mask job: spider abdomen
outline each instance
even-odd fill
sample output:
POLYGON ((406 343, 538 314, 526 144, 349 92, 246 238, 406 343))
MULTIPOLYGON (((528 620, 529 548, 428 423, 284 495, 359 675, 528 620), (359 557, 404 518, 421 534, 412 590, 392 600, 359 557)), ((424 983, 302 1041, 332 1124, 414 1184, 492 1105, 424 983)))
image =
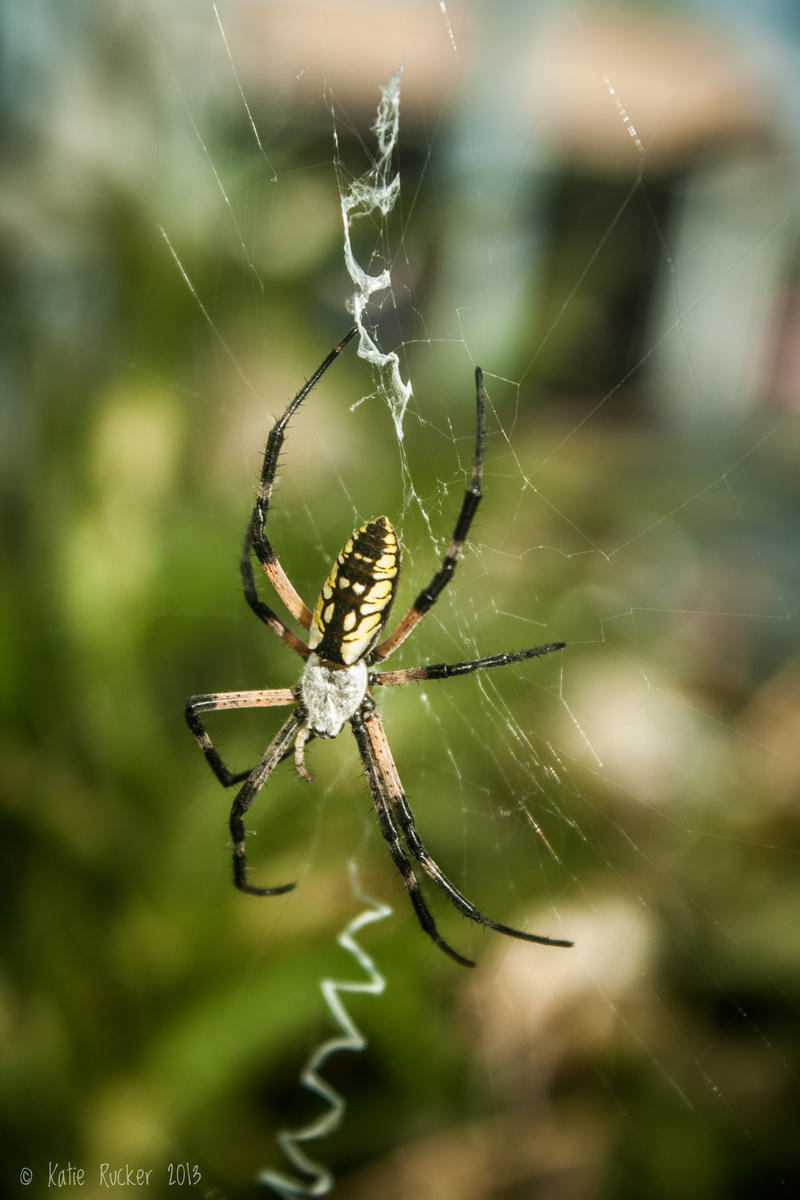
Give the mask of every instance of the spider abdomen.
POLYGON ((382 516, 364 524, 351 535, 331 568, 313 611, 308 644, 322 660, 349 667, 364 658, 377 640, 388 618, 394 596, 400 565, 400 547, 389 518, 382 516))

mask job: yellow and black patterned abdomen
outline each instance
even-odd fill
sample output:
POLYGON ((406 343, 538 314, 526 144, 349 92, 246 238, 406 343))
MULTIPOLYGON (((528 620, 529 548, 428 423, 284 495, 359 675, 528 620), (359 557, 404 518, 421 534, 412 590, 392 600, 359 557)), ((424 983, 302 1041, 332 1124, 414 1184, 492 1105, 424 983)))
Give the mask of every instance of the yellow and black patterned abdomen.
POLYGON ((400 566, 400 548, 393 528, 387 517, 382 516, 367 523, 355 531, 346 543, 333 565, 314 608, 308 644, 322 660, 349 666, 362 659, 375 644, 390 612, 400 566))

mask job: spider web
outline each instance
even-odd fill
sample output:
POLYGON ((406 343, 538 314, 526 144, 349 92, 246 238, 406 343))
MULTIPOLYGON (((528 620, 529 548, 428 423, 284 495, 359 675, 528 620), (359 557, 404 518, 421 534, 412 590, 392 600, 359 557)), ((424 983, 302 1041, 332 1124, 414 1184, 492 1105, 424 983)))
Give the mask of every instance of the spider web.
MULTIPOLYGON (((296 681, 290 654, 267 643, 236 592, 235 560, 269 424, 350 321, 360 324, 359 355, 345 355, 308 399, 287 435, 270 536, 299 591, 311 603, 333 557, 355 524, 386 511, 406 551, 396 618, 445 553, 473 461, 475 364, 485 371, 489 404, 484 499, 451 586, 390 666, 461 660, 563 638, 567 651, 499 671, 387 690, 380 703, 397 764, 426 845, 462 890, 499 921, 576 942, 569 952, 512 942, 474 929, 429 896, 443 933, 479 965, 462 976, 421 934, 376 829, 351 739, 313 745, 312 790, 289 777, 272 781, 251 815, 253 873, 294 872, 301 886, 264 916, 230 905, 236 931, 219 975, 256 979, 264 1009, 241 1025, 242 1044, 284 1021, 288 1049, 261 1042, 265 1060, 222 1097, 244 1114, 243 1144, 258 1155, 233 1165, 215 1145, 207 1173, 288 1184, 274 1139, 278 1130, 314 1126, 326 1137, 315 1157, 337 1165, 337 1196, 799 1195, 797 1154, 784 1123, 797 1103, 797 420, 795 73, 766 17, 754 30, 734 6, 688 22, 496 5, 490 22, 477 6, 437 0, 379 11, 322 3, 292 18, 277 5, 110 5, 101 27, 110 47, 136 40, 154 89, 132 74, 122 98, 148 96, 149 119, 124 125, 125 105, 95 131, 97 144, 70 149, 85 164, 105 152, 121 194, 138 194, 146 214, 152 276, 120 357, 139 387, 179 378, 135 338, 159 289, 174 288, 191 313, 185 356, 192 368, 173 389, 201 479, 170 513, 188 528, 199 522, 209 543, 185 562, 183 586, 202 573, 204 602, 191 608, 191 690, 286 686, 296 681), (337 1024, 361 1055, 333 1055, 322 1073, 346 1104, 336 1138, 298 1076, 310 1049, 327 1049, 337 1024), (372 988, 329 1022, 318 987, 347 973, 335 940, 360 920, 350 992, 372 988), (394 914, 378 924, 347 879, 352 855, 368 892, 394 914), (133 176, 152 153, 144 129, 158 146, 144 187, 133 176), (294 1025, 282 997, 304 1014, 294 1025)), ((210 846, 206 872, 226 853, 216 811, 227 799, 193 782, 180 840, 210 846)), ((264 739, 263 715, 219 731, 237 765, 264 739)), ((326 1194, 327 1168, 298 1194, 326 1194)), ((51 114, 55 140, 69 114, 51 114)))

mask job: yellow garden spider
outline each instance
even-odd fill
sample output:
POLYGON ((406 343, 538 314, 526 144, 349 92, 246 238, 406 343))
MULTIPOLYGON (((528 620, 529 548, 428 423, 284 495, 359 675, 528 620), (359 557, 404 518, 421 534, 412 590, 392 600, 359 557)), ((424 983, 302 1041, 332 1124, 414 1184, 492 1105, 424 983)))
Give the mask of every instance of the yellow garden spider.
POLYGON ((476 367, 477 434, 472 474, 446 555, 432 578, 388 637, 379 641, 391 609, 401 563, 400 545, 389 519, 382 515, 355 530, 334 562, 312 612, 306 607, 277 559, 265 530, 277 465, 288 423, 300 405, 357 331, 354 326, 325 359, 275 423, 269 435, 255 504, 246 535, 240 565, 245 598, 258 617, 306 662, 300 682, 292 688, 197 695, 187 700, 186 720, 217 779, 225 788, 244 781, 233 802, 229 823, 233 846, 234 886, 255 895, 280 895, 296 885, 256 887, 247 882, 244 815, 279 763, 292 754, 299 775, 311 782, 304 755, 305 744, 314 737, 334 738, 349 721, 361 756, 379 827, 424 931, 445 953, 464 966, 476 965, 443 940, 421 891, 411 860, 415 861, 461 913, 477 923, 513 937, 545 945, 567 947, 573 943, 520 931, 486 917, 453 885, 427 851, 417 831, 371 692, 376 687, 429 679, 441 679, 516 662, 562 649, 561 641, 453 664, 437 664, 383 672, 371 669, 399 647, 434 603, 452 576, 481 497, 485 426, 485 400, 482 372, 476 367), (238 773, 230 772, 212 743, 198 714, 224 709, 268 707, 293 704, 293 710, 255 767, 238 773), (273 587, 292 616, 309 632, 307 645, 257 596, 250 550, 254 551, 273 587))

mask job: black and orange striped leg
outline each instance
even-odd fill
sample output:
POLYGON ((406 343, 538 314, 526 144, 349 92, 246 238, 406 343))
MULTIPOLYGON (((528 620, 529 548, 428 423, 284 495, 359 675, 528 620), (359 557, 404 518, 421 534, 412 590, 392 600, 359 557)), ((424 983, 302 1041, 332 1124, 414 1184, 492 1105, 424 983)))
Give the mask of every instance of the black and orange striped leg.
POLYGON ((448 549, 440 567, 426 587, 421 591, 392 634, 376 647, 371 661, 380 661, 392 653, 410 634, 434 604, 452 577, 482 496, 482 479, 485 436, 485 395, 482 370, 477 366, 475 373, 476 399, 476 441, 471 480, 465 492, 461 508, 448 549))
POLYGON ((244 817, 256 796, 280 762, 291 752, 294 741, 302 724, 302 716, 295 710, 281 728, 257 766, 251 771, 246 781, 234 799, 229 820, 233 854, 233 873, 235 886, 242 891, 257 895, 275 895, 284 893, 296 887, 294 883, 270 887, 255 887, 247 882, 244 817))
POLYGON ((310 652, 305 644, 274 612, 258 595, 252 567, 251 554, 251 530, 249 526, 244 541, 240 564, 240 572, 245 598, 250 607, 272 632, 282 639, 287 645, 305 660, 310 652))
POLYGON ((311 377, 298 392, 281 416, 277 418, 268 437, 256 499, 246 537, 241 567, 246 597, 254 610, 272 629, 275 616, 257 598, 250 563, 250 550, 251 546, 273 586, 288 610, 306 629, 310 628, 311 614, 283 569, 266 534, 266 526, 270 501, 279 459, 289 421, 307 396, 358 330, 354 325, 339 344, 332 349, 311 377))
POLYGON ((480 670, 503 666, 535 657, 546 655, 564 648, 566 643, 554 642, 514 652, 500 653, 478 659, 449 664, 433 664, 384 672, 371 672, 369 678, 370 686, 384 686, 433 679, 443 679, 471 673, 480 670))
POLYGON ((250 775, 253 768, 239 772, 232 772, 225 764, 212 742, 199 714, 216 711, 260 707, 271 707, 292 704, 296 699, 293 689, 272 689, 265 690, 194 695, 186 703, 185 716, 188 725, 218 781, 226 788, 245 779, 250 775))
POLYGON ((459 953, 446 942, 439 932, 432 915, 424 899, 411 863, 405 851, 392 815, 391 800, 382 764, 376 758, 365 722, 367 717, 363 709, 350 720, 361 756, 380 831, 388 846, 392 859, 400 874, 422 929, 441 950, 461 965, 474 968, 475 963, 459 953))
MULTIPOLYGON (((380 807, 385 810, 386 829, 392 831, 397 847, 392 852, 425 930, 430 932, 422 918, 414 898, 419 889, 411 865, 403 852, 398 833, 402 835, 412 856, 458 910, 472 921, 514 938, 548 946, 571 947, 572 942, 529 933, 495 921, 483 914, 447 877, 426 849, 416 828, 380 719, 374 709, 362 706, 361 715, 353 719, 353 725, 381 822, 380 807), (407 881, 407 873, 414 886, 407 881)), ((466 965, 474 965, 456 953, 437 934, 433 938, 450 955, 466 965)), ((381 830, 388 842, 389 838, 382 823, 381 830)), ((423 901, 428 920, 433 921, 423 901)))

